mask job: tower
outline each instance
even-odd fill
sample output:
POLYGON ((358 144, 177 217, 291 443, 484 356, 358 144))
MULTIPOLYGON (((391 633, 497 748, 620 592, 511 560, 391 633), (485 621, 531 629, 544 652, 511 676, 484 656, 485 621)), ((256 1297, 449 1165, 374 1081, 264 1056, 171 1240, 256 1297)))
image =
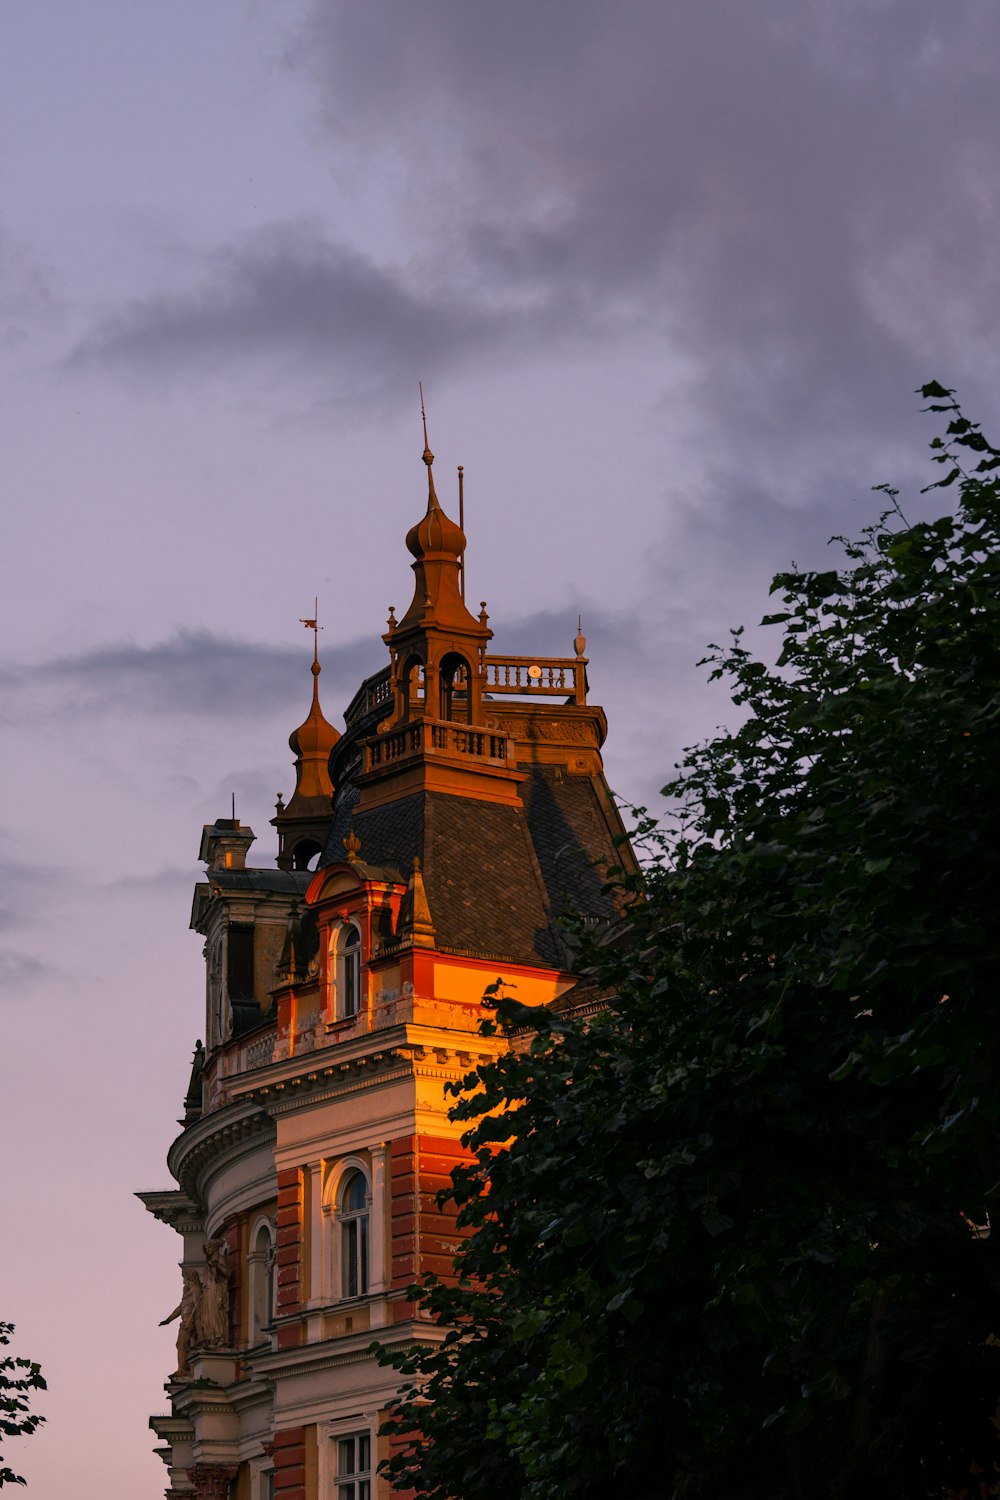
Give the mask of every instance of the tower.
POLYGON ((374 1468, 386 1450, 377 1428, 398 1379, 371 1356, 370 1345, 438 1340, 444 1332, 419 1317, 406 1289, 429 1270, 447 1276, 458 1236, 436 1199, 463 1155, 459 1128, 448 1117, 446 1086, 505 1043, 479 1033, 482 992, 501 974, 526 1004, 581 1008, 595 1003, 578 989, 557 921, 569 909, 601 922, 611 917, 599 865, 631 860, 601 765, 606 716, 587 700, 586 641, 578 634, 571 658, 494 655, 485 603, 474 616, 462 597, 465 536, 439 505, 425 432, 426 508, 406 537, 415 581, 411 604, 384 632, 388 664, 359 686, 338 735, 319 709, 317 652, 311 713, 289 741, 296 758, 296 792, 277 812, 278 869, 246 867, 252 833, 231 818, 204 829, 206 876, 196 889, 191 925, 205 938, 207 966, 205 1048, 197 1051, 181 1131, 167 1157, 175 1188, 139 1195, 149 1211, 180 1233, 184 1243, 176 1368, 166 1385, 171 1411, 151 1418, 169 1474, 168 1498, 359 1500, 386 1491, 374 1468))
POLYGON ((321 852, 329 823, 333 789, 329 773, 330 754, 340 736, 323 714, 319 699, 318 618, 301 621, 314 632, 314 652, 311 670, 313 678, 312 702, 306 720, 289 736, 289 745, 295 757, 296 784, 290 801, 286 806, 279 793, 275 817, 270 821, 277 830, 279 843, 277 863, 281 870, 308 869, 321 852))

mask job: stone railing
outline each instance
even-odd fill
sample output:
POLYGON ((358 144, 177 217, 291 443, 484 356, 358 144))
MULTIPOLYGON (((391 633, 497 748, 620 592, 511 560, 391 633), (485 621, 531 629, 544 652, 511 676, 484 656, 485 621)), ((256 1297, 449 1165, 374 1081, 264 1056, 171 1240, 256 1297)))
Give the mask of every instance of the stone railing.
POLYGON ((488 655, 485 662, 486 672, 484 691, 490 695, 555 696, 566 698, 578 705, 586 704, 586 659, 581 657, 573 658, 540 658, 488 655))
POLYGON ((498 766, 507 766, 510 743, 507 734, 448 721, 432 719, 425 716, 399 725, 366 742, 364 749, 364 770, 369 771, 389 766, 422 754, 498 766))
POLYGON ((390 673, 387 667, 364 681, 345 712, 345 721, 350 728, 377 707, 390 705, 392 701, 392 693, 389 679, 390 673))

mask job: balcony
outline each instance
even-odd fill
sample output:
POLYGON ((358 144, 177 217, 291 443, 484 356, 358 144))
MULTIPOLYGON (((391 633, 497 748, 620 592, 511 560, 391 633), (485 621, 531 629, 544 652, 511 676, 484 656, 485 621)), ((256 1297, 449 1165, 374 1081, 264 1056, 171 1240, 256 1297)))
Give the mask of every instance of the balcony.
POLYGON ((511 744, 508 735, 486 729, 423 716, 400 724, 364 743, 364 772, 386 769, 423 756, 434 756, 454 762, 508 769, 511 744))

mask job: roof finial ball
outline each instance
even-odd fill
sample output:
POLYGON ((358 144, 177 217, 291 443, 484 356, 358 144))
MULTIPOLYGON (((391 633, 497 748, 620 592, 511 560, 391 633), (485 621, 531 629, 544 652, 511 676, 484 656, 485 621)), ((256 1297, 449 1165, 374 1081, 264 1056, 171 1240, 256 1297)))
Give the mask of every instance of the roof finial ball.
POLYGON ((582 616, 578 616, 578 632, 574 641, 574 647, 577 659, 581 658, 585 655, 587 643, 586 637, 582 634, 582 616))

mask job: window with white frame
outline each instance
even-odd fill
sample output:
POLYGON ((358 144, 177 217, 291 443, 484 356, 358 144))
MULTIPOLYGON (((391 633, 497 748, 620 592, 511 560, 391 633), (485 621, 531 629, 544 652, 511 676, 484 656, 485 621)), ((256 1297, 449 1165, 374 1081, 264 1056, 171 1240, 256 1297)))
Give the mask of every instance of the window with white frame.
POLYGON ((369 1285, 370 1194, 368 1180, 361 1170, 355 1168, 348 1172, 341 1183, 338 1196, 337 1235, 339 1241, 341 1297, 348 1298, 366 1295, 369 1285))
POLYGON ((252 1345, 261 1342, 273 1319, 275 1308, 276 1251, 274 1230, 269 1221, 262 1221, 256 1229, 248 1257, 250 1277, 249 1300, 250 1341, 252 1345))
POLYGON ((336 1439, 336 1500, 370 1500, 371 1490, 371 1437, 369 1432, 358 1432, 345 1435, 336 1439))
POLYGON ((345 922, 331 931, 329 959, 329 974, 331 990, 330 1012, 333 1019, 342 1019, 357 1015, 361 1007, 361 947, 360 932, 354 924, 345 922))
POLYGON ((251 1500, 274 1500, 275 1494, 275 1475, 269 1459, 259 1458, 251 1458, 250 1463, 250 1490, 251 1500))

